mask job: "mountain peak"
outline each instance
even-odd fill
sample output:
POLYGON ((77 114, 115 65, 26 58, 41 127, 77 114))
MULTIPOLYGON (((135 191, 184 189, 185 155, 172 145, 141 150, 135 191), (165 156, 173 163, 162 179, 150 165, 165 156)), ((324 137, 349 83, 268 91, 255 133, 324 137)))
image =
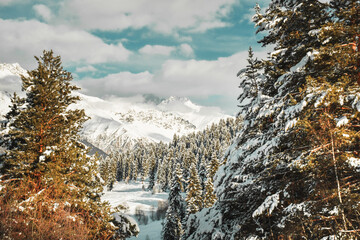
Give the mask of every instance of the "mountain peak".
POLYGON ((19 76, 23 75, 27 75, 27 70, 23 69, 18 63, 14 63, 10 64, 6 63, 0 63, 0 78, 3 77, 11 75, 19 76))
POLYGON ((179 102, 184 103, 191 100, 187 99, 189 98, 183 97, 170 96, 170 97, 166 99, 161 102, 162 104, 166 104, 174 102, 179 102))

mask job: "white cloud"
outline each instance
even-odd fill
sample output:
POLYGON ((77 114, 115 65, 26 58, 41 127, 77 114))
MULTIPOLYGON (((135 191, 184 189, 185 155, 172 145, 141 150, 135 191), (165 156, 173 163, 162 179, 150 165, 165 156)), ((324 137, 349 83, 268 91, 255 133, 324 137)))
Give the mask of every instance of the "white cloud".
POLYGON ((192 48, 189 44, 183 43, 185 44, 181 44, 179 47, 179 50, 180 54, 186 57, 192 57, 194 56, 194 52, 192 48))
MULTIPOLYGON (((144 72, 135 74, 128 72, 122 72, 115 74, 111 74, 102 79, 87 78, 80 81, 81 86, 91 95, 95 95, 101 97, 113 95, 119 96, 133 94, 141 94, 150 93, 163 96, 168 96, 207 97, 213 95, 223 95, 236 99, 239 92, 238 87, 239 83, 236 76, 237 72, 247 64, 247 51, 240 52, 228 57, 220 58, 214 61, 180 60, 167 60, 162 66, 159 72, 152 74, 148 72, 144 72), (101 89, 98 87, 101 82, 101 89)), ((266 57, 265 51, 255 55, 259 57, 266 57)))
POLYGON ((139 52, 142 54, 157 55, 162 55, 169 56, 175 49, 176 48, 171 46, 153 45, 146 45, 140 49, 139 48, 139 52))
POLYGON ((0 19, 0 47, 0 62, 18 62, 25 67, 33 67, 35 62, 33 58, 34 55, 39 56, 45 48, 45 50, 53 49, 56 55, 61 55, 64 62, 69 64, 81 62, 91 64, 109 62, 119 62, 127 60, 131 52, 124 47, 121 43, 116 44, 106 44, 99 38, 85 31, 72 28, 68 26, 58 25, 60 26, 51 26, 41 22, 34 20, 25 21, 7 20, 0 19))
POLYGON ((227 25, 220 19, 228 14, 231 5, 237 2, 234 0, 225 0, 221 1, 217 0, 171 0, 155 0, 151 1, 145 0, 130 1, 126 0, 90 0, 86 1, 86 8, 83 0, 64 0, 63 6, 60 10, 60 17, 67 19, 72 19, 72 23, 86 29, 115 30, 122 30, 130 27, 137 28, 148 27, 156 31, 163 33, 173 33, 180 29, 192 31, 205 31, 210 28, 221 27, 227 25))
POLYGON ((88 94, 101 97, 110 96, 120 96, 130 94, 144 93, 148 93, 147 88, 152 85, 153 75, 147 71, 135 74, 128 72, 122 72, 114 74, 107 75, 106 77, 100 79, 90 78, 86 78, 78 82, 81 88, 88 94), (101 88, 98 86, 101 85, 101 88))
MULTIPOLYGON (((240 91, 238 87, 240 81, 236 76, 238 71, 247 65, 248 51, 243 51, 228 57, 223 57, 213 61, 181 60, 167 60, 159 71, 153 74, 146 71, 139 73, 122 72, 115 74, 111 74, 103 78, 85 78, 77 82, 84 90, 86 94, 92 95, 104 98, 111 96, 120 97, 141 94, 154 94, 160 96, 179 96, 188 97, 197 101, 203 104, 208 104, 211 96, 217 96, 215 101, 210 99, 211 105, 221 106, 221 108, 231 114, 236 113, 236 100, 240 91)), ((266 58, 268 50, 260 52, 255 52, 255 56, 259 58, 266 58)))
POLYGON ((191 38, 193 37, 181 35, 179 33, 175 32, 174 34, 173 32, 173 37, 179 41, 180 42, 192 42, 193 39, 191 38))
POLYGON ((50 21, 52 19, 53 15, 50 9, 46 6, 42 4, 36 4, 38 5, 34 5, 33 8, 37 15, 41 17, 42 19, 46 21, 50 21))
POLYGON ((86 65, 88 66, 78 67, 76 68, 76 72, 93 72, 98 70, 94 67, 90 65, 86 65))
POLYGON ((139 48, 139 53, 145 55, 156 55, 169 56, 173 53, 175 52, 180 55, 187 57, 192 57, 194 56, 194 52, 192 48, 189 44, 185 43, 182 44, 176 47, 174 46, 152 45, 146 45, 140 49, 139 48))
POLYGON ((229 24, 224 22, 216 21, 206 21, 208 22, 203 22, 201 23, 197 26, 189 30, 189 32, 194 33, 201 33, 205 32, 209 29, 217 28, 221 28, 224 27, 229 26, 229 24))

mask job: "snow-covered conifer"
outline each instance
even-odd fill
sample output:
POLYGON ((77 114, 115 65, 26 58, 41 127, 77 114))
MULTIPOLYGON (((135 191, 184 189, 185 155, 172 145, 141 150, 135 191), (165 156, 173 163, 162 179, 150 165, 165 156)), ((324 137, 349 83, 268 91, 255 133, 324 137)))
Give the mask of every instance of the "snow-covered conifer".
POLYGON ((218 201, 210 208, 189 216, 185 235, 187 239, 210 239, 216 236, 222 239, 275 239, 279 238, 298 239, 302 238, 313 239, 335 238, 356 239, 359 226, 357 189, 359 185, 358 177, 359 159, 359 87, 357 83, 358 59, 358 52, 352 48, 358 32, 359 1, 343 1, 343 15, 328 8, 328 3, 321 1, 273 0, 264 15, 258 11, 254 19, 260 31, 268 31, 261 42, 265 45, 275 44, 275 51, 270 54, 270 58, 264 61, 263 84, 260 89, 261 95, 251 99, 241 108, 243 123, 235 141, 225 154, 226 163, 219 170, 215 176, 215 184, 218 201), (210 227, 204 229, 198 228, 205 224, 210 227), (328 16, 335 12, 337 16, 328 16))
POLYGON ((183 235, 182 221, 185 215, 185 210, 184 201, 181 195, 182 187, 182 180, 183 182, 181 170, 179 164, 176 166, 176 170, 171 182, 171 186, 169 194, 168 203, 169 201, 169 206, 167 210, 165 220, 162 231, 162 239, 167 240, 173 240, 171 239, 177 240, 181 239, 182 233, 183 235))
POLYGON ((217 199, 217 198, 214 192, 213 180, 208 174, 208 176, 205 182, 205 187, 203 191, 204 192, 203 197, 203 206, 204 208, 208 208, 212 206, 214 206, 213 205, 217 199))
POLYGON ((149 163, 149 181, 148 190, 152 191, 155 185, 157 169, 157 160, 155 159, 155 155, 154 153, 150 156, 149 163))
POLYGON ((193 213, 197 212, 202 209, 203 203, 202 195, 202 191, 200 182, 195 164, 192 164, 190 168, 190 175, 187 188, 186 195, 187 209, 188 213, 193 213))

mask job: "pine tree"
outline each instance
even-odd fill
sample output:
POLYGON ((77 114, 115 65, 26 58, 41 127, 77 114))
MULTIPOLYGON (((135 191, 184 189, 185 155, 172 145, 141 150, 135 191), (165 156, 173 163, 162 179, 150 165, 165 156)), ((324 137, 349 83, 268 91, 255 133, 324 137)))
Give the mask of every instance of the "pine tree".
POLYGON ((261 14, 258 8, 253 18, 258 28, 257 32, 261 32, 266 31, 267 33, 259 42, 264 46, 275 44, 274 51, 271 55, 269 60, 264 62, 266 80, 263 87, 263 94, 270 96, 274 96, 279 92, 298 92, 298 88, 302 86, 305 81, 305 77, 299 69, 293 68, 310 52, 315 48, 319 47, 321 43, 317 37, 316 34, 320 27, 328 21, 329 17, 326 4, 319 1, 307 0, 273 0, 270 4, 265 14, 261 14), (285 74, 291 70, 292 74, 285 74), (298 80, 287 79, 293 77, 298 80))
POLYGON ((218 179, 217 195, 221 199, 209 210, 205 209, 197 215, 190 216, 187 225, 195 229, 187 232, 188 239, 206 239, 217 234, 225 239, 244 239, 253 238, 276 239, 326 239, 330 238, 347 239, 357 239, 359 226, 359 199, 358 195, 359 183, 359 107, 358 63, 359 55, 354 46, 356 37, 359 33, 359 1, 331 1, 330 5, 335 9, 328 9, 327 4, 322 1, 298 1, 274 0, 263 16, 259 10, 255 19, 261 31, 270 30, 261 42, 266 45, 275 43, 275 51, 265 63, 264 74, 266 81, 261 88, 262 95, 259 102, 251 101, 244 109, 244 121, 233 148, 225 156, 229 159, 222 168, 223 173, 218 179), (215 229, 211 232, 199 230, 199 226, 206 223, 215 229), (222 221, 228 223, 219 226, 222 221))
POLYGON ((183 175, 186 180, 188 180, 190 176, 190 169, 192 165, 192 164, 196 164, 195 156, 193 152, 191 152, 187 147, 185 151, 184 149, 184 152, 181 152, 182 156, 182 162, 184 169, 183 175))
POLYGON ((99 172, 102 179, 103 180, 105 185, 109 184, 108 183, 109 178, 110 174, 109 169, 110 171, 109 166, 109 157, 103 158, 101 157, 100 159, 99 172))
POLYGON ((154 152, 150 157, 149 162, 149 183, 148 190, 152 191, 155 185, 155 182, 157 170, 157 166, 154 152))
MULTIPOLYGON (((239 87, 242 91, 237 100, 238 100, 240 104, 239 107, 244 108, 244 106, 249 105, 253 99, 257 100, 257 97, 261 95, 261 85, 263 82, 262 76, 259 71, 262 69, 262 65, 260 61, 256 58, 254 58, 254 54, 252 49, 253 48, 249 47, 248 56, 248 65, 243 69, 238 72, 237 76, 241 79, 239 87)), ((241 112, 238 113, 241 115, 241 112)))
POLYGON ((204 195, 203 197, 204 201, 203 202, 203 206, 204 208, 208 208, 212 206, 216 202, 217 198, 214 192, 213 180, 209 175, 205 183, 204 195))
POLYGON ((183 235, 182 222, 185 214, 184 201, 181 195, 182 187, 182 180, 183 182, 181 170, 179 164, 177 164, 175 173, 172 179, 171 184, 168 201, 169 202, 169 206, 167 210, 165 219, 164 224, 162 230, 162 239, 167 240, 177 240, 181 239, 182 233, 183 235))
POLYGON ((192 164, 190 168, 190 176, 188 181, 189 181, 187 188, 186 194, 187 210, 189 214, 197 212, 202 209, 203 206, 202 191, 200 182, 195 164, 192 164))
POLYGON ((199 177, 201 184, 201 189, 204 190, 206 185, 207 173, 207 167, 206 163, 205 158, 203 155, 199 160, 200 160, 199 169, 198 174, 199 172, 199 177))
POLYGON ((308 67, 308 72, 312 73, 307 76, 307 84, 306 93, 314 95, 308 101, 315 106, 315 110, 309 108, 302 112, 298 126, 298 130, 307 134, 306 138, 311 147, 306 149, 306 161, 302 169, 308 176, 312 176, 314 183, 307 193, 306 197, 309 202, 309 211, 312 216, 301 219, 307 227, 303 235, 319 237, 323 236, 334 235, 340 238, 355 239, 359 237, 358 230, 360 226, 359 217, 359 197, 357 191, 360 186, 360 177, 356 165, 352 161, 360 157, 356 150, 360 148, 359 122, 360 115, 354 106, 357 100, 355 96, 359 91, 357 66, 359 59, 359 54, 353 46, 356 42, 356 36, 360 34, 359 27, 360 4, 353 1, 332 1, 331 4, 334 9, 334 22, 325 25, 319 33, 319 37, 323 44, 318 50, 316 57, 308 67))
POLYGON ((116 171, 116 180, 118 181, 122 181, 123 179, 123 173, 124 163, 123 156, 119 153, 117 153, 116 162, 117 162, 116 171))
POLYGON ((171 157, 169 156, 165 156, 159 168, 158 169, 158 177, 157 181, 158 181, 162 190, 163 191, 167 191, 170 185, 168 181, 171 169, 171 157))
MULTIPOLYGON (((71 84, 71 74, 62 68, 60 56, 54 57, 52 51, 44 51, 43 56, 36 58, 39 67, 32 71, 28 72, 28 76, 22 76, 22 89, 26 94, 26 98, 22 99, 15 96, 13 102, 12 113, 8 114, 9 120, 9 132, 4 137, 4 146, 7 150, 5 155, 0 157, 3 163, 2 172, 2 185, 0 201, 3 208, 9 207, 11 214, 0 217, 7 223, 18 222, 18 227, 15 233, 1 223, 3 236, 17 234, 26 237, 28 233, 32 232, 34 238, 40 238, 43 230, 41 227, 46 223, 55 230, 47 233, 49 239, 60 238, 68 239, 66 230, 75 227, 80 233, 86 231, 87 238, 105 239, 111 237, 118 238, 115 227, 112 223, 113 219, 109 204, 100 202, 100 196, 102 189, 98 173, 97 159, 87 156, 87 150, 84 145, 80 143, 78 133, 83 123, 87 119, 83 110, 72 110, 68 107, 80 99, 71 92, 79 88, 71 84), (72 222, 59 218, 62 213, 64 217, 75 219, 72 222), (23 222, 15 221, 24 218, 23 222)), ((77 232, 73 237, 80 237, 77 232)), ((122 222, 116 223, 122 227, 122 222)))
POLYGON ((213 183, 214 177, 219 167, 219 161, 216 155, 216 153, 213 153, 207 169, 208 174, 207 175, 207 179, 205 183, 205 187, 203 197, 204 207, 206 208, 210 207, 214 204, 217 199, 217 198, 214 192, 214 188, 213 183))
POLYGON ((211 157, 211 159, 207 168, 208 176, 213 179, 218 169, 220 164, 219 165, 219 160, 216 153, 214 151, 211 157))
POLYGON ((115 160, 113 155, 109 157, 108 169, 109 175, 107 183, 107 189, 108 191, 112 191, 114 184, 116 180, 117 168, 117 162, 115 160))

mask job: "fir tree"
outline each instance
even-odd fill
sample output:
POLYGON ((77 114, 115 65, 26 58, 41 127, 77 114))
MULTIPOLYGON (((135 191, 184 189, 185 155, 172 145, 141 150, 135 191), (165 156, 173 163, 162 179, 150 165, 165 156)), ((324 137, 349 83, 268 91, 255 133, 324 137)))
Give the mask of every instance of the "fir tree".
POLYGON ((203 210, 197 214, 188 217, 186 238, 191 239, 209 239, 215 235, 225 239, 248 239, 252 238, 269 239, 359 239, 359 199, 358 195, 359 183, 359 108, 358 61, 359 57, 355 40, 359 32, 359 1, 330 1, 331 8, 323 1, 274 0, 263 16, 258 9, 255 19, 260 31, 268 30, 267 34, 261 41, 264 45, 275 44, 275 50, 264 64, 264 81, 258 100, 249 98, 248 104, 240 107, 245 119, 233 145, 225 155, 226 162, 217 180, 217 195, 219 199, 212 208, 203 210), (213 231, 202 230, 198 227, 206 223, 213 231))
POLYGON ((213 180, 209 175, 205 183, 205 186, 203 199, 203 206, 204 208, 208 208, 212 206, 216 202, 217 198, 214 192, 213 180))
POLYGON ((319 34, 319 39, 323 41, 323 45, 319 48, 316 56, 308 68, 309 75, 307 77, 307 93, 319 96, 308 100, 315 106, 315 110, 308 108, 301 114, 298 126, 298 130, 306 133, 306 139, 311 147, 306 149, 306 165, 301 169, 314 179, 314 184, 307 193, 306 197, 309 202, 309 210, 312 216, 301 219, 307 227, 302 235, 315 237, 334 235, 340 238, 355 239, 359 237, 357 231, 360 226, 358 211, 359 207, 359 197, 356 189, 360 187, 359 175, 356 164, 351 163, 351 159, 357 159, 359 155, 355 149, 359 149, 360 145, 359 124, 359 112, 353 107, 356 102, 356 95, 359 90, 357 66, 359 57, 359 53, 352 47, 356 42, 356 37, 360 32, 358 27, 360 22, 357 16, 360 14, 359 3, 348 1, 332 1, 331 3, 334 8, 333 23, 324 25, 319 34), (313 219, 320 219, 315 224, 313 219), (326 202, 322 201, 325 197, 326 202))
POLYGON ((184 205, 184 201, 181 195, 182 187, 182 180, 183 182, 181 170, 179 165, 176 166, 176 171, 172 179, 171 184, 168 201, 169 202, 169 206, 167 210, 164 224, 162 230, 162 239, 167 240, 180 240, 183 233, 182 225, 182 221, 184 217, 185 212, 184 205))
POLYGON ((205 158, 203 155, 199 160, 200 160, 199 166, 198 169, 199 177, 201 184, 201 189, 204 190, 206 185, 205 183, 207 178, 207 168, 205 158))
MULTIPOLYGON (((22 99, 15 96, 13 100, 13 106, 10 114, 8 114, 10 131, 4 137, 4 145, 7 150, 5 155, 1 157, 4 164, 1 170, 4 174, 2 178, 3 184, 0 201, 2 206, 10 206, 12 214, 5 216, 6 222, 17 222, 21 225, 16 219, 23 217, 25 221, 16 234, 27 236, 26 231, 41 235, 40 226, 46 222, 53 225, 63 235, 55 236, 49 236, 49 238, 60 238, 67 233, 60 230, 68 225, 58 219, 59 214, 64 214, 74 219, 72 226, 83 226, 88 231, 87 238, 105 239, 110 237, 119 238, 116 232, 116 228, 112 223, 113 219, 109 205, 100 201, 102 186, 98 177, 98 170, 97 159, 88 157, 86 147, 79 142, 78 132, 87 118, 83 110, 70 110, 69 106, 80 99, 71 92, 79 88, 71 84, 71 74, 62 68, 60 56, 53 56, 53 51, 44 51, 43 57, 37 58, 38 68, 32 71, 28 72, 28 76, 22 76, 22 89, 26 94, 26 98, 22 99)), ((3 236, 13 232, 2 232, 3 236)))
POLYGON ((157 169, 157 166, 155 157, 154 153, 150 156, 149 163, 149 183, 148 190, 152 191, 155 185, 157 169))
POLYGON ((206 208, 210 207, 214 204, 217 199, 217 198, 214 192, 214 188, 213 183, 214 177, 219 167, 219 161, 215 153, 213 153, 207 170, 208 174, 207 175, 207 179, 205 183, 205 187, 203 197, 204 201, 204 207, 206 208))
POLYGON ((122 156, 121 156, 119 152, 116 160, 117 164, 116 169, 116 180, 118 181, 122 181, 123 179, 123 169, 124 165, 122 156))
MULTIPOLYGON (((242 91, 238 98, 239 103, 241 108, 249 104, 251 99, 255 99, 261 95, 261 85, 263 82, 262 76, 259 72, 262 68, 261 61, 254 57, 253 49, 249 46, 248 57, 248 65, 243 70, 239 71, 237 75, 241 80, 239 87, 242 91)), ((241 115, 241 112, 238 113, 241 115)))
POLYGON ((101 177, 104 182, 105 185, 107 185, 109 178, 110 174, 109 169, 109 157, 104 158, 106 159, 102 158, 101 158, 100 162, 99 171, 101 177))
POLYGON ((113 156, 110 156, 108 165, 108 169, 109 175, 107 183, 107 190, 112 192, 113 186, 116 180, 117 168, 117 163, 114 158, 113 156))
POLYGON ((197 212, 202 209, 203 206, 202 191, 200 182, 195 164, 192 164, 190 168, 190 176, 188 181, 189 181, 187 188, 186 195, 187 209, 188 213, 193 213, 197 212))
POLYGON ((159 173, 158 174, 158 181, 162 190, 163 191, 167 191, 169 187, 169 183, 168 181, 170 173, 171 167, 170 162, 171 164, 171 159, 169 156, 165 156, 159 168, 158 169, 159 173))
POLYGON ((219 160, 216 153, 214 152, 211 157, 211 159, 207 168, 208 176, 209 177, 213 179, 218 169, 220 164, 219 165, 219 160))

